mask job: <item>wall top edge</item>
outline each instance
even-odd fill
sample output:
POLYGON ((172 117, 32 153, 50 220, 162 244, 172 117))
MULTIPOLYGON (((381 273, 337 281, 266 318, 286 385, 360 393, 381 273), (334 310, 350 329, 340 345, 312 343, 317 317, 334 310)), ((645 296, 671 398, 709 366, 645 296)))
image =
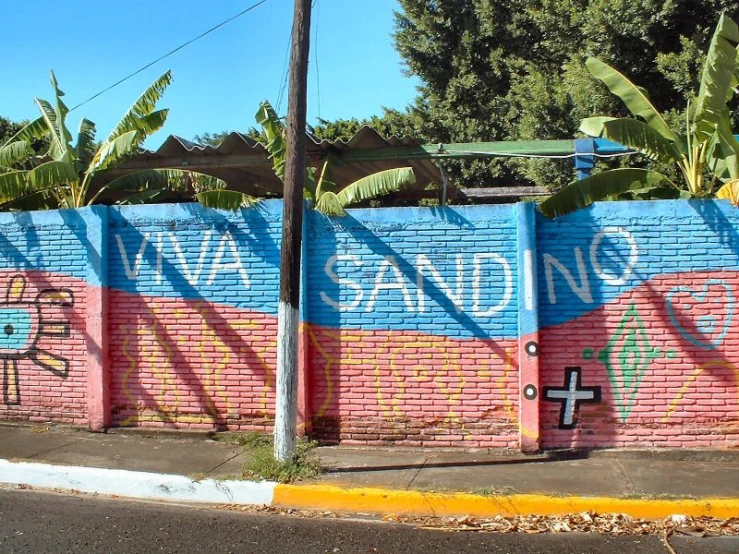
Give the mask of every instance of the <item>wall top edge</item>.
MULTIPOLYGON (((98 219, 106 210, 113 221, 167 221, 199 218, 209 222, 221 220, 234 223, 256 219, 276 220, 282 217, 282 199, 261 201, 256 207, 242 209, 238 212, 221 211, 205 208, 197 203, 164 204, 108 207, 100 205, 77 209, 21 212, 0 212, 0 226, 84 226, 98 219)), ((598 202, 587 208, 552 220, 538 214, 540 221, 558 224, 571 223, 581 224, 606 218, 651 219, 669 219, 692 218, 739 220, 739 210, 726 200, 654 200, 650 201, 598 202)), ((353 221, 370 224, 388 224, 417 221, 463 225, 467 221, 502 220, 514 217, 517 207, 527 203, 510 204, 439 207, 404 207, 348 209, 345 217, 330 217, 314 211, 309 212, 309 218, 340 226, 350 225, 353 221)))

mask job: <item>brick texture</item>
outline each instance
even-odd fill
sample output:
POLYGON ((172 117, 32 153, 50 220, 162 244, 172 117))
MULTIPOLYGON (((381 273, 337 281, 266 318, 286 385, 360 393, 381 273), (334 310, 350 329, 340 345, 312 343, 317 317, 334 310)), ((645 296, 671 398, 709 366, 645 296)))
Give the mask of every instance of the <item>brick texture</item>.
MULTIPOLYGON (((738 447, 739 438, 739 215, 733 207, 719 202, 607 203, 552 221, 536 216, 531 242, 522 248, 516 206, 485 206, 448 209, 355 210, 342 219, 307 212, 305 231, 302 309, 305 370, 301 382, 306 432, 326 443, 518 449, 525 437, 543 447, 738 447), (533 284, 518 263, 534 256, 538 269, 533 284), (519 359, 529 360, 531 375, 520 382, 519 359), (522 295, 527 291, 538 295, 538 313, 522 295), (520 325, 522 310, 527 310, 525 334, 520 325)), ((274 418, 281 205, 266 201, 257 208, 230 215, 188 205, 110 208, 106 213, 107 264, 95 262, 88 234, 89 210, 0 215, 0 361, 3 365, 0 420, 59 421, 86 426, 88 417, 88 357, 85 339, 96 286, 108 287, 107 356, 101 362, 112 425, 210 430, 271 430, 274 418)))

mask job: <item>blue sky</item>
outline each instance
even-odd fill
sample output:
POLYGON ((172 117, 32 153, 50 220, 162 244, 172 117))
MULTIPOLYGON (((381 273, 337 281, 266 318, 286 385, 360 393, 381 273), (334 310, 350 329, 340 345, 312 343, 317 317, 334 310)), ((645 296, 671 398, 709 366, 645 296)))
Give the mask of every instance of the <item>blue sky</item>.
MULTIPOLYGON (((121 3, 104 0, 27 0, 23 2, 0 0, 5 45, 13 45, 0 70, 0 115, 16 120, 34 118, 38 115, 32 97, 52 98, 48 71, 53 68, 69 106, 74 106, 186 41, 252 5, 257 0, 129 0, 121 3)), ((157 147, 170 133, 190 139, 197 133, 242 130, 254 125, 254 114, 260 100, 267 99, 276 105, 287 68, 286 61, 294 0, 269 0, 263 5, 182 50, 70 114, 69 127, 75 131, 82 115, 96 122, 99 134, 106 134, 135 99, 156 78, 170 68, 175 78, 159 106, 171 108, 167 125, 146 146, 157 147)), ((362 118, 381 113, 383 106, 401 109, 413 101, 417 81, 404 76, 402 63, 392 44, 393 10, 398 10, 397 0, 317 0, 314 7, 310 64, 308 110, 309 124, 317 119, 362 118)), ((288 94, 285 90, 279 112, 285 114, 288 94)))

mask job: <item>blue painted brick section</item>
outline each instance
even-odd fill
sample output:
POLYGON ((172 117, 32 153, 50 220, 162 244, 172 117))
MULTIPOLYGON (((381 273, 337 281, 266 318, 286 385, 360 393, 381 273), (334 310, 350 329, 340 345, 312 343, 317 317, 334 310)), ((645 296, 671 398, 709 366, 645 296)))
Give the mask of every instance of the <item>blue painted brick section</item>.
POLYGON ((739 212, 727 202, 705 202, 664 201, 660 202, 604 202, 553 221, 539 216, 537 226, 540 321, 543 326, 560 324, 576 318, 614 299, 645 281, 663 275, 695 271, 739 269, 739 212))
POLYGON ((45 271, 84 279, 87 273, 86 262, 86 226, 85 215, 88 210, 63 210, 61 211, 12 213, 0 213, 0 264, 4 270, 13 270, 24 271, 28 270, 45 271))
POLYGON ((517 278, 517 241, 514 205, 436 209, 392 209, 350 210, 348 217, 330 218, 318 213, 310 213, 307 275, 309 320, 313 323, 336 328, 360 328, 366 330, 401 330, 463 338, 512 338, 517 332, 516 282, 517 278))
POLYGON ((195 204, 173 205, 112 209, 109 240, 111 287, 133 293, 158 297, 175 297, 189 299, 201 299, 276 315, 279 278, 279 246, 281 234, 281 203, 276 201, 262 202, 257 208, 232 213, 209 210, 195 204))

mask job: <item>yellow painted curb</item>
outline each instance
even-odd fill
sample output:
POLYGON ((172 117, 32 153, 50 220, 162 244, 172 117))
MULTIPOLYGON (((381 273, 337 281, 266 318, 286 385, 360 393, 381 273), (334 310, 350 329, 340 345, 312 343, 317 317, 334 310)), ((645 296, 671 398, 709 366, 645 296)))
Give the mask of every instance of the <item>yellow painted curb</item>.
POLYGON ((739 499, 725 498, 713 498, 673 500, 649 499, 628 499, 605 497, 558 497, 528 494, 492 496, 481 496, 469 494, 452 494, 426 493, 419 491, 399 491, 369 488, 345 488, 319 485, 278 485, 274 489, 273 505, 278 507, 326 510, 345 512, 382 514, 400 514, 433 516, 468 515, 480 517, 523 515, 551 515, 592 511, 599 513, 622 513, 641 518, 661 518, 676 514, 692 516, 710 516, 720 518, 739 517, 739 499))

